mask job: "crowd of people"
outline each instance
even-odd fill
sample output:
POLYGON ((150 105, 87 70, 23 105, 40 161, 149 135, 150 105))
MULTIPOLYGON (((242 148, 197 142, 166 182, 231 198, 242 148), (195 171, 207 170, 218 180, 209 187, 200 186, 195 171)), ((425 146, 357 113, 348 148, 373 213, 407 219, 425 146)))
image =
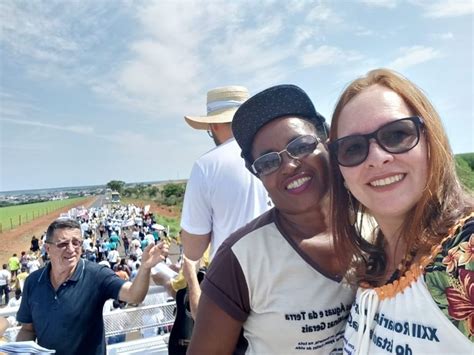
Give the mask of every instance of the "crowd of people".
POLYGON ((140 303, 147 291, 150 277, 176 297, 177 317, 169 339, 169 354, 180 354, 469 354, 474 349, 474 201, 472 193, 462 187, 456 174, 453 156, 440 116, 422 90, 400 74, 388 69, 375 69, 351 82, 338 100, 329 126, 304 90, 294 85, 276 85, 252 96, 241 86, 222 87, 208 91, 206 116, 184 116, 191 128, 206 131, 217 146, 195 161, 185 194, 180 228, 184 254, 180 264, 169 263, 165 233, 150 214, 134 206, 92 209, 67 222, 54 221, 42 238, 32 241, 31 252, 13 256, 0 272, 0 289, 4 294, 14 279, 21 305, 17 317, 23 326, 17 340, 37 339, 39 344, 63 352, 105 354, 102 310, 108 298, 110 309, 120 309, 125 302, 140 303), (46 266, 30 274, 33 256, 38 256, 46 266), (87 317, 74 324, 64 316, 85 311, 87 317), (58 341, 61 337, 71 339, 70 333, 75 335, 73 344, 58 341), (59 321, 46 318, 46 311, 58 316, 59 321), (77 294, 76 283, 89 291, 77 294), (94 326, 84 331, 85 320, 94 326), (100 316, 88 314, 100 308, 100 316), (181 313, 187 320, 177 322, 181 313))
MULTIPOLYGON (((73 209, 67 214, 80 223, 81 235, 83 239, 81 257, 86 259, 109 267, 115 271, 124 271, 128 278, 133 278, 133 273, 139 266, 142 252, 151 242, 155 243, 164 238, 168 240, 166 228, 156 223, 155 216, 142 208, 133 205, 121 206, 103 206, 99 208, 82 209, 73 209)), ((3 266, 0 275, 0 294, 2 298, 1 306, 6 306, 16 290, 22 290, 26 277, 43 266, 48 260, 48 254, 45 246, 46 232, 39 238, 32 236, 29 250, 13 254, 3 266)))
MULTIPOLYGON (((69 211, 68 216, 63 216, 57 220, 76 221, 80 235, 80 247, 78 255, 83 259, 112 270, 121 280, 133 282, 137 276, 141 265, 142 256, 148 245, 156 245, 163 239, 168 240, 166 231, 164 227, 156 223, 155 216, 145 209, 133 205, 121 206, 103 206, 99 208, 81 209, 73 209, 69 211)), ((21 251, 20 256, 15 253, 9 259, 0 272, 0 287, 3 297, 2 307, 8 307, 16 310, 20 306, 23 288, 30 274, 47 265, 51 258, 48 252, 48 240, 47 231, 39 238, 32 236, 30 251, 21 251)), ((116 303, 106 302, 102 311, 106 314, 117 309, 127 308, 127 302, 110 299, 116 303)), ((162 252, 162 262, 169 267, 179 271, 179 264, 173 264, 166 252, 162 252)), ((9 326, 15 326, 20 324, 15 317, 8 317, 9 326)), ((111 343, 119 341, 124 337, 112 337, 107 340, 111 343)))

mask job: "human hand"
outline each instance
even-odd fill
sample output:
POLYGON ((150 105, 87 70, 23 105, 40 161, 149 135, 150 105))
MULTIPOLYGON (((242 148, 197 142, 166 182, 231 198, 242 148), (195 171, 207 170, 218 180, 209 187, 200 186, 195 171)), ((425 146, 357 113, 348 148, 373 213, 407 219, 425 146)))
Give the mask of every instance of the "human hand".
POLYGON ((167 243, 163 242, 159 242, 158 244, 149 244, 145 249, 142 256, 141 263, 141 267, 145 268, 150 269, 158 263, 165 260, 165 255, 168 255, 168 251, 169 247, 167 243))
POLYGON ((183 272, 184 277, 188 280, 194 278, 198 279, 197 278, 197 273, 198 267, 200 260, 194 261, 190 259, 188 259, 184 254, 183 256, 183 260, 182 264, 183 272))

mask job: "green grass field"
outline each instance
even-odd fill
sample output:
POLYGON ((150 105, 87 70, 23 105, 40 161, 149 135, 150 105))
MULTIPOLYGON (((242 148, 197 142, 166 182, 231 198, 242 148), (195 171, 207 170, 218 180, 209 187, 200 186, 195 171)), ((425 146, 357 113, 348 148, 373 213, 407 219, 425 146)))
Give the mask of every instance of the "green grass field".
POLYGON ((170 236, 174 237, 178 235, 180 230, 180 219, 178 218, 173 218, 161 216, 157 216, 157 223, 162 225, 166 227, 167 226, 169 226, 170 230, 170 236))
POLYGON ((85 197, 78 197, 69 199, 43 202, 13 206, 3 207, 0 208, 0 219, 1 231, 6 231, 14 228, 22 224, 24 224, 37 218, 66 206, 76 204, 87 198, 85 197))

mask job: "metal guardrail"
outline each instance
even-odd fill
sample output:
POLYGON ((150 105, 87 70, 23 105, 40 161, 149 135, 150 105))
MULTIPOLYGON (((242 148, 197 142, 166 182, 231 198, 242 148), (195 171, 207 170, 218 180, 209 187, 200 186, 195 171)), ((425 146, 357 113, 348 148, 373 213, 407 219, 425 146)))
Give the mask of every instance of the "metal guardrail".
POLYGON ((135 340, 109 345, 107 345, 107 355, 117 355, 121 354, 134 355, 168 355, 168 346, 169 334, 162 335, 148 338, 135 340))
MULTIPOLYGON (((175 301, 156 305, 133 307, 112 312, 104 315, 104 320, 105 336, 108 337, 117 335, 130 333, 136 331, 143 331, 147 329, 156 328, 154 335, 158 335, 158 328, 167 328, 173 326, 174 318, 175 301)), ((20 327, 9 327, 5 332, 4 337, 10 341, 15 341, 17 335, 19 331, 20 327)), ((12 309, 2 310, 4 315, 15 315, 17 312, 12 309)))
MULTIPOLYGON (((174 322, 175 301, 168 301, 168 297, 162 286, 151 286, 145 299, 140 306, 116 310, 103 315, 104 320, 105 336, 108 337, 121 334, 125 334, 136 331, 142 331, 152 328, 169 328, 174 322)), ((4 336, 10 341, 15 341, 17 335, 20 327, 10 327, 5 332, 4 336)), ((0 316, 6 317, 11 316, 15 317, 19 307, 14 308, 6 308, 0 309, 0 316)))
POLYGON ((174 318, 175 301, 156 305, 135 307, 117 310, 107 314, 104 314, 104 325, 106 337, 133 332, 133 331, 142 330, 155 327, 166 327, 171 326, 174 322, 174 318))

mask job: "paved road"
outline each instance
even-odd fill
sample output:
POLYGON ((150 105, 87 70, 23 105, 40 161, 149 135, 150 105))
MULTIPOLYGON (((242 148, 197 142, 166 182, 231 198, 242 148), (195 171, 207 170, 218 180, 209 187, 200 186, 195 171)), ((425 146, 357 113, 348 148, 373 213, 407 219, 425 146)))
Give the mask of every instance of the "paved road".
POLYGON ((105 197, 105 195, 98 195, 96 198, 96 199, 91 206, 91 207, 98 208, 102 207, 106 202, 105 197))

